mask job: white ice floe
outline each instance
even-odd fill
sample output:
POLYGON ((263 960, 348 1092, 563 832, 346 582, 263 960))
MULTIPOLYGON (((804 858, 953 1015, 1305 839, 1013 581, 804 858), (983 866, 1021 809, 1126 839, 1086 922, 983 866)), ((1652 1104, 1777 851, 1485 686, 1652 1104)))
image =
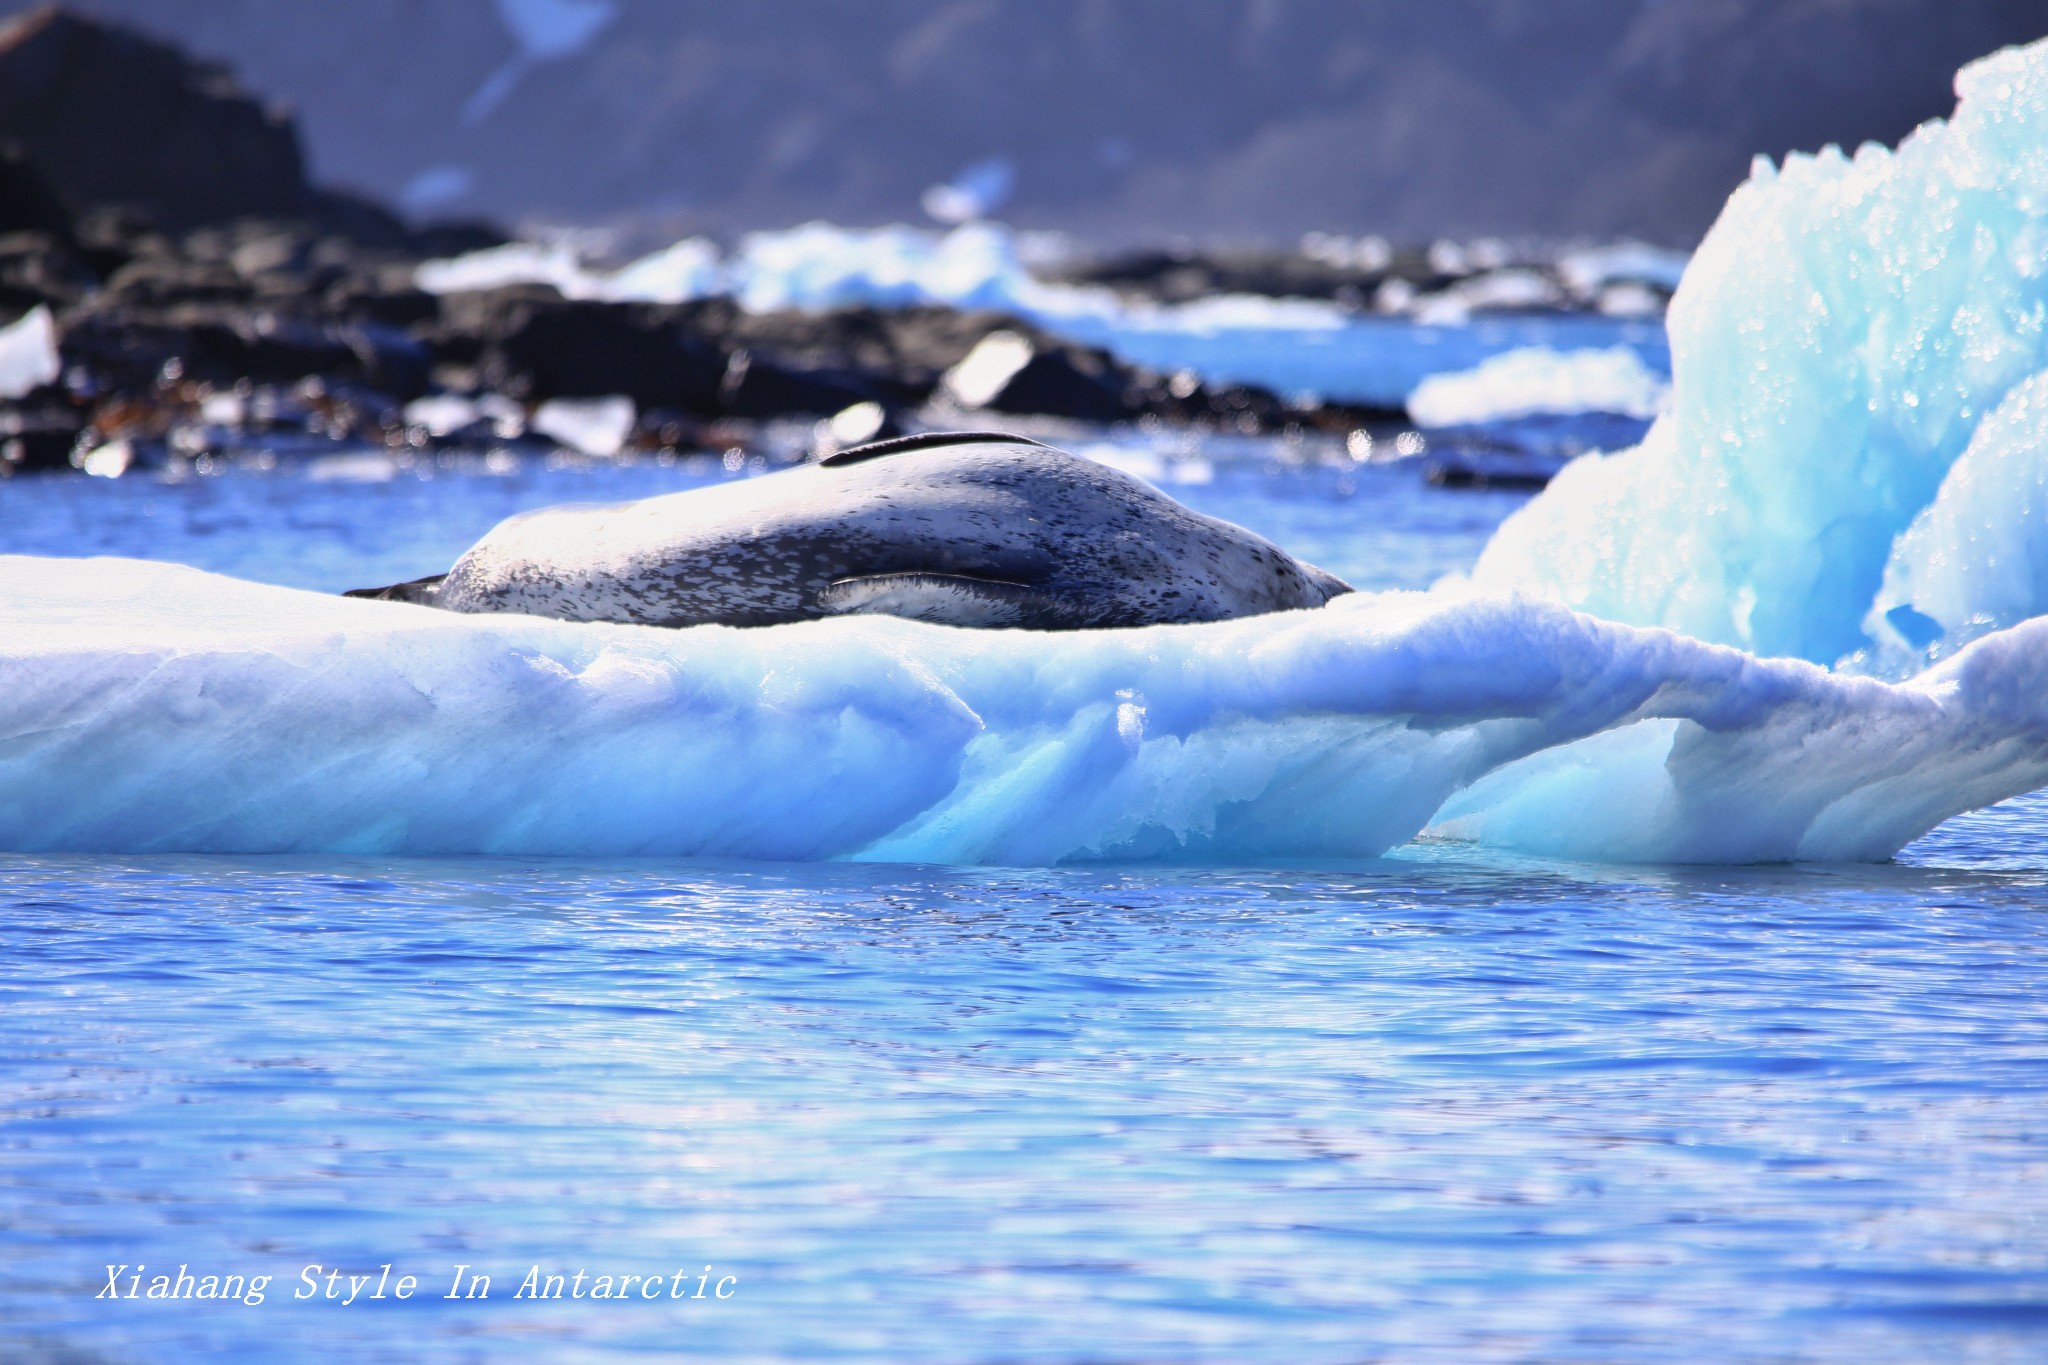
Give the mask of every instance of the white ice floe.
POLYGON ((952 629, 880 617, 749 630, 586 625, 339 599, 138 561, 0 558, 0 847, 16 850, 638 854, 1035 864, 1113 856, 1226 860, 1375 856, 1442 818, 1444 831, 1541 852, 1653 859, 1881 858, 1949 814, 2048 782, 2048 621, 1987 637, 1917 682, 1898 686, 1603 622, 1529 600, 1359 594, 1322 609, 1199 626, 1056 634, 952 629))
POLYGON ((2048 369, 2048 42, 1998 53, 1959 72, 1955 116, 1923 126, 1895 151, 1868 144, 1851 159, 1834 150, 1790 157, 1781 170, 1760 159, 1692 259, 1669 312, 1674 378, 1671 406, 1636 450, 1575 463, 1495 535, 1472 576, 1482 588, 1537 592, 1609 619, 1667 626, 1698 638, 1825 662, 1936 643, 1941 635, 2048 612, 2048 581, 2024 572, 2039 533, 2013 503, 2030 496, 2048 459, 2027 399, 1968 462, 1958 459, 2017 386, 2048 369), (1895 547, 1940 491, 1943 505, 1895 547))
POLYGON ((1626 347, 1563 352, 1540 347, 1515 350, 1489 359, 1471 370, 1432 376, 1424 380, 1407 399, 1409 417, 1424 428, 1468 425, 1539 414, 1612 413, 1648 419, 1662 411, 1668 400, 1669 384, 1626 347))
POLYGON ((0 399, 18 398, 56 379, 62 371, 53 316, 45 305, 37 305, 15 322, 0 329, 0 399))
POLYGON ((623 449, 634 428, 636 412, 632 398, 622 395, 585 399, 553 399, 539 405, 528 422, 532 430, 580 453, 598 457, 614 456, 623 449))

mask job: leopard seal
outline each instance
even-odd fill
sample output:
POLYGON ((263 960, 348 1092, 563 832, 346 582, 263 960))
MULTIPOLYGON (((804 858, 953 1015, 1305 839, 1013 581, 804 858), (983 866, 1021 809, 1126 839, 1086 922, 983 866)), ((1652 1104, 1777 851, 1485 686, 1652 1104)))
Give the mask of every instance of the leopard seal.
POLYGON ((621 504, 559 506, 512 517, 488 532, 444 574, 347 595, 414 602, 459 612, 513 612, 563 619, 680 627, 711 623, 751 627, 850 614, 886 614, 957 626, 1065 630, 1211 621, 1321 605, 1352 588, 1245 529, 1191 510, 1136 478, 1029 438, 993 432, 927 433, 859 446, 793 470, 621 504))

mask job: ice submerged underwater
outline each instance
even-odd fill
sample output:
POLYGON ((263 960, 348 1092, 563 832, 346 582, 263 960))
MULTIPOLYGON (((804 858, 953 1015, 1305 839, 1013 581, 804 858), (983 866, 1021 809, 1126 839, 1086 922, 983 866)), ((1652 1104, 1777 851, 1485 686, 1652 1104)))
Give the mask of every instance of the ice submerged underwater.
POLYGON ((1127 858, 1244 861, 1374 857, 1423 833, 1544 855, 1630 861, 1880 860, 1952 815, 2048 784, 2048 160, 2048 43, 1998 53, 1959 72, 1957 111, 1890 148, 1759 161, 1697 253, 1669 312, 1674 375, 1670 407, 1635 450, 1580 460, 1500 528, 1467 579, 1424 593, 1347 593, 1313 609, 1126 629, 976 630, 880 615, 689 629, 438 611, 321 596, 141 561, 0 558, 0 845, 14 850, 587 854, 1028 864, 1127 858))

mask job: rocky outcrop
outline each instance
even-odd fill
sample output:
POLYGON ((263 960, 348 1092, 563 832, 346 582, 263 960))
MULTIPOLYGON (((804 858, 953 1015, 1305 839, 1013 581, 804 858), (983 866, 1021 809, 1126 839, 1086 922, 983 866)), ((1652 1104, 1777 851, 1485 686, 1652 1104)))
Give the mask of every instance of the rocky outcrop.
POLYGON ((72 218, 43 175, 27 162, 16 147, 0 144, 0 236, 28 232, 43 233, 71 245, 74 229, 72 218))
MULTIPOLYGON (((300 221, 360 244, 424 256, 502 242, 505 237, 479 224, 415 231, 382 205, 360 196, 314 186, 308 179, 298 130, 290 112, 243 89, 229 72, 135 31, 47 5, 0 25, 0 141, 42 181, 42 189, 73 214, 117 211, 171 232, 250 219, 300 221)), ((0 169, 0 212, 19 216, 38 192, 16 188, 16 173, 0 169)))
POLYGON ((0 30, 0 138, 10 141, 52 180, 60 194, 74 206, 108 205, 132 208, 174 229, 247 216, 287 217, 308 211, 311 195, 296 131, 288 115, 244 92, 222 68, 193 62, 176 49, 133 32, 49 7, 21 16, 0 30))

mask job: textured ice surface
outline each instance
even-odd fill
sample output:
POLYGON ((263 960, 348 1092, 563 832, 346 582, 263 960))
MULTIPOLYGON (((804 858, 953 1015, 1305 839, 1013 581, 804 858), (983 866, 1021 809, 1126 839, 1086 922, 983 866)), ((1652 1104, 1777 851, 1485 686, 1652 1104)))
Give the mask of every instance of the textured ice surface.
POLYGON ((1655 859, 1881 859, 1946 816, 2048 782, 2048 621, 1989 636, 1912 685, 1892 685, 1598 621, 1537 601, 1362 593, 1321 609, 1204 626, 1058 634, 958 630, 878 617, 744 631, 587 625, 338 599, 138 561, 0 558, 0 847, 12 849, 660 854, 1021 864, 1129 856, 1227 860, 1373 856, 1414 836, 1444 810, 1447 832, 1540 852, 1655 859))
POLYGON ((1662 411, 1668 399, 1668 386, 1663 377, 1644 364, 1638 353, 1625 347, 1563 352, 1536 346, 1503 353, 1470 370, 1431 376, 1418 385, 1406 402, 1409 416, 1425 428, 1468 425, 1531 415, 1606 412, 1648 419, 1662 411))
POLYGON ((1950 646, 1996 628, 2012 625, 2048 610, 2048 371, 2015 387, 1977 430, 1929 503, 1894 545, 1878 600, 1863 625, 1888 658, 1909 658, 1933 645, 1950 646))
MULTIPOLYGON (((2031 487, 2047 453, 2038 441, 1999 437, 1965 465, 1957 460, 2013 388, 2048 367, 2048 43, 1998 53, 1959 72, 1953 119, 1924 126, 1894 151, 1868 144, 1851 159, 1836 150, 1759 165, 1733 196, 1692 261, 1669 312, 1674 380, 1672 407, 1634 451, 1574 464, 1494 539, 1473 574, 1482 587, 1537 592, 1603 617, 1670 628, 1765 653, 1831 661, 1862 650, 1901 648, 1900 623, 1917 648, 1982 614, 2003 622, 2042 612, 2045 603, 2021 565, 2036 534, 2006 501, 2031 487), (1882 594, 1897 539, 1940 491, 1945 502, 1901 555, 1882 594)), ((2039 420, 2013 414, 2013 433, 2039 420)))
POLYGON ((898 226, 859 230, 815 223, 781 231, 750 234, 724 259, 711 244, 692 238, 611 272, 586 267, 565 247, 520 242, 418 267, 420 287, 442 293, 522 282, 548 283, 570 298, 671 302, 727 292, 752 311, 931 304, 999 310, 1161 371, 1190 370, 1213 382, 1258 384, 1283 394, 1311 393, 1339 401, 1396 407, 1429 375, 1472 368, 1490 356, 1520 347, 1628 347, 1660 373, 1668 358, 1660 323, 1573 315, 1484 317, 1465 324, 1463 311, 1454 307, 1456 325, 1422 325, 1405 318, 1362 316, 1328 302, 1227 295, 1170 307, 1130 301, 1107 289, 1042 282, 1027 270, 1019 237, 999 225, 974 222, 944 233, 898 226))

